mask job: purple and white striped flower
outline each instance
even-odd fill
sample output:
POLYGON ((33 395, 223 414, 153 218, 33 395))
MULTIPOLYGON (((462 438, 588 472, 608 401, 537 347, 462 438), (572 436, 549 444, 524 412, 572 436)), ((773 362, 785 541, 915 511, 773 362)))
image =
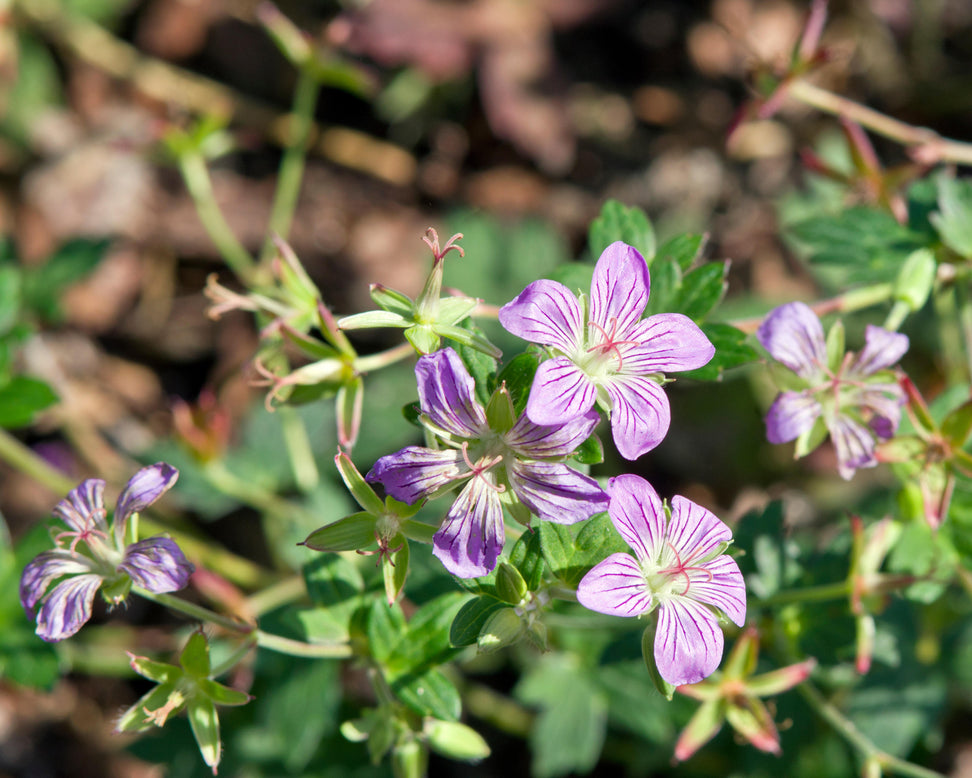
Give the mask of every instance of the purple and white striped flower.
POLYGON ((140 469, 129 481, 119 497, 110 527, 103 499, 105 482, 99 479, 86 479, 55 507, 54 512, 70 528, 53 536, 58 548, 40 554, 25 567, 20 582, 20 601, 26 612, 33 616, 38 605, 36 633, 46 641, 60 641, 76 633, 90 619, 95 594, 100 588, 106 600, 114 605, 124 600, 133 584, 154 593, 172 592, 185 587, 193 568, 175 542, 163 536, 135 542, 137 514, 156 501, 175 483, 179 471, 163 462, 140 469))
POLYGON ((619 241, 605 248, 595 267, 590 297, 575 295, 562 284, 547 279, 534 282, 498 312, 501 325, 517 337, 552 348, 554 356, 538 368, 525 414, 538 425, 562 424, 591 410, 596 402, 610 413, 614 440, 620 454, 631 461, 657 446, 664 439, 670 424, 670 403, 661 388, 662 373, 702 368, 714 356, 714 347, 698 326, 683 314, 667 313, 642 318, 650 294, 650 278, 646 262, 636 249, 619 241))
POLYGON ((902 406, 906 400, 904 391, 888 368, 897 363, 907 350, 909 343, 907 336, 870 325, 866 328, 864 349, 856 356, 851 352, 828 356, 827 345, 819 318, 807 305, 793 301, 770 312, 757 331, 757 338, 773 358, 797 375, 794 385, 777 396, 766 415, 767 439, 776 445, 798 439, 797 456, 807 453, 829 432, 836 449, 839 474, 849 480, 856 469, 876 466, 875 450, 876 440, 887 440, 894 436, 900 420, 902 406))
POLYGON ((450 573, 465 578, 485 575, 494 568, 504 543, 503 505, 518 517, 529 511, 540 518, 564 524, 579 522, 607 508, 607 497, 595 480, 570 468, 562 461, 590 436, 600 417, 592 409, 562 424, 539 426, 523 415, 516 419, 505 387, 499 387, 486 410, 475 398, 475 383, 456 352, 448 348, 421 357, 415 367, 423 423, 443 445, 442 449, 412 446, 378 460, 366 479, 381 483, 390 496, 409 504, 447 492, 459 485, 463 486, 433 540, 433 551, 450 573))
POLYGON ((636 475, 620 475, 609 482, 609 515, 614 525, 635 554, 615 553, 596 565, 579 582, 576 598, 584 607, 605 614, 629 617, 642 616, 657 608, 659 613, 654 643, 654 659, 661 678, 675 686, 696 683, 711 674, 720 664, 725 641, 715 611, 721 611, 737 626, 745 624, 746 600, 744 581, 736 562, 723 552, 732 539, 731 530, 711 512, 679 495, 673 498, 669 515, 652 486, 636 475))

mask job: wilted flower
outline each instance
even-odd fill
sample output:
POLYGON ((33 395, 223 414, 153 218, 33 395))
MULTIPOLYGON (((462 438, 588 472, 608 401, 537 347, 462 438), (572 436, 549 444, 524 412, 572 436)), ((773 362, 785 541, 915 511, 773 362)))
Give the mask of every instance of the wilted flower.
POLYGON ((497 389, 486 410, 474 397, 474 382, 456 352, 448 348, 420 358, 415 368, 423 422, 444 444, 444 450, 412 446, 378 460, 366 480, 382 483, 389 495, 408 504, 449 491, 460 484, 464 485, 433 540, 434 553, 451 573, 461 577, 482 576, 494 568, 504 542, 503 505, 522 516, 524 507, 540 518, 566 524, 577 522, 605 509, 608 498, 593 479, 573 470, 561 461, 590 436, 599 419, 592 410, 565 423, 539 427, 523 415, 516 418, 506 387, 497 389))
POLYGON ((133 584, 154 593, 173 592, 186 586, 193 568, 174 541, 165 537, 155 537, 136 542, 135 520, 138 513, 159 499, 176 481, 179 471, 164 462, 140 469, 130 480, 118 499, 112 524, 108 524, 103 497, 105 481, 89 478, 73 490, 55 507, 54 512, 70 529, 54 536, 58 548, 39 555, 26 566, 20 581, 20 601, 31 616, 39 603, 36 633, 46 641, 59 641, 76 633, 90 618, 95 593, 100 589, 106 600, 113 605, 123 602, 133 584), (60 582, 48 589, 53 582, 62 578, 60 582))
POLYGON ((876 466, 875 439, 889 440, 897 429, 905 396, 894 375, 884 370, 897 362, 908 349, 907 336, 870 325, 866 329, 864 349, 856 357, 852 352, 844 353, 842 329, 839 322, 826 341, 819 318, 806 304, 795 302, 773 309, 759 328, 756 336, 772 357, 796 374, 796 380, 789 379, 793 388, 781 393, 769 409, 766 419, 768 441, 776 444, 798 439, 797 456, 808 453, 829 433, 836 447, 839 474, 846 479, 851 478, 857 468, 876 466))
POLYGON ((500 323, 511 333, 526 340, 553 348, 555 356, 539 366, 525 412, 538 425, 562 424, 591 410, 596 402, 610 412, 614 441, 621 455, 633 461, 662 442, 670 425, 670 403, 661 388, 662 373, 695 369, 706 365, 714 354, 714 347, 695 323, 681 313, 664 313, 641 319, 649 298, 650 279, 646 261, 636 249, 619 241, 605 248, 595 267, 590 298, 576 296, 562 284, 547 279, 534 282, 498 312, 500 323))
POLYGON ((745 586, 737 563, 723 552, 733 537, 728 527, 709 511, 681 496, 674 497, 668 512, 650 483, 635 475, 622 475, 611 479, 609 514, 615 527, 635 554, 615 553, 593 567, 578 584, 577 599, 582 605, 597 612, 626 617, 642 616, 658 608, 659 614, 654 643, 654 661, 662 680, 674 686, 695 683, 710 675, 721 662, 724 640, 714 609, 725 613, 734 624, 743 626, 746 612, 745 586))

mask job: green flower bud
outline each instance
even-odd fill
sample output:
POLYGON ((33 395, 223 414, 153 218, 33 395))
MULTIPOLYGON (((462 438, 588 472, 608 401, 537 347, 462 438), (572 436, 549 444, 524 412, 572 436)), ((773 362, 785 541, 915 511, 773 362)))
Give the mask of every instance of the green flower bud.
POLYGON ((392 762, 393 774, 395 778, 425 778, 428 760, 428 753, 424 745, 413 739, 411 739, 396 746, 392 752, 392 762))
POLYGON ((503 608, 493 613, 488 619, 481 630, 477 642, 479 651, 485 653, 494 651, 516 642, 522 634, 524 627, 521 619, 512 608, 503 608))
POLYGON ((900 269, 894 287, 894 300, 906 304, 911 311, 918 311, 923 307, 929 296, 933 287, 936 275, 937 265, 933 254, 927 247, 915 251, 910 254, 900 269))
POLYGON ((484 739, 475 730, 461 723, 438 720, 432 720, 426 724, 424 732, 431 748, 438 753, 449 758, 462 761, 475 762, 483 759, 490 755, 490 748, 484 739))
POLYGON ((529 591, 521 572, 504 560, 500 562, 497 569, 496 582, 497 597, 514 606, 519 604, 529 591))

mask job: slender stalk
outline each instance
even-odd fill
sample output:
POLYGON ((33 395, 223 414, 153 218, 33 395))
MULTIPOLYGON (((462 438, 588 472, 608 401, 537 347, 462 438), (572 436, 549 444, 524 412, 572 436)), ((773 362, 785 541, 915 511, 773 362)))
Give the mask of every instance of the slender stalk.
POLYGON ((207 233, 232 271, 244 282, 249 280, 255 269, 255 264, 251 255, 239 241, 226 221, 216 200, 205 158, 197 152, 191 151, 179 155, 177 162, 188 190, 194 202, 197 213, 207 233))
POLYGON ((140 596, 196 620, 206 623, 211 623, 240 634, 247 635, 252 634, 255 629, 253 625, 244 623, 224 616, 209 609, 170 594, 162 593, 154 593, 138 587, 133 587, 133 591, 140 596))
POLYGON ((757 600, 758 604, 765 607, 804 602, 816 602, 848 598, 852 586, 848 580, 838 582, 797 589, 781 591, 764 599, 757 600))
POLYGON ((256 645, 256 637, 252 632, 232 651, 230 655, 219 664, 211 669, 210 674, 210 678, 217 678, 233 669, 256 645))
POLYGON ((972 298, 969 291, 968 279, 963 283, 955 283, 955 292, 958 311, 959 326, 962 336, 966 361, 967 380, 972 381, 972 298))
POLYGON ((944 362, 946 382, 950 385, 962 384, 966 376, 965 368, 966 360, 962 359, 963 341, 958 304, 959 295, 958 288, 961 284, 956 284, 951 288, 940 289, 933 299, 937 319, 942 358, 944 362))
POLYGON ((415 354, 415 348, 408 342, 379 353, 357 357, 354 361, 354 368, 360 373, 366 373, 392 364, 407 358, 415 354))
POLYGON ((288 406, 278 407, 285 444, 298 488, 305 493, 312 491, 319 484, 320 478, 306 428, 303 421, 295 408, 288 406))
POLYGON ((308 67, 299 68, 292 112, 288 118, 288 137, 287 147, 282 159, 269 221, 268 234, 261 253, 261 263, 265 264, 276 253, 272 235, 276 234, 286 240, 289 232, 295 211, 306 161, 306 157, 314 125, 314 113, 320 89, 319 83, 308 67))
MULTIPOLYGON (((884 303, 891 299, 894 291, 892 283, 881 283, 847 292, 837 296, 809 304, 812 310, 819 316, 834 313, 848 313, 884 303)), ((730 321, 733 326, 745 332, 756 332, 764 317, 730 321)))
POLYGON ((796 688, 814 711, 832 727, 867 760, 877 762, 883 770, 893 774, 915 778, 946 778, 940 773, 920 766, 886 753, 880 749, 815 688, 806 681, 796 688))
POLYGON ((353 653, 351 646, 345 643, 335 644, 312 644, 256 630, 256 646, 280 653, 303 658, 315 658, 338 659, 351 657, 353 653))
POLYGON ((253 594, 246 601, 246 612, 258 617, 279 607, 306 598, 307 592, 304 580, 301 576, 293 576, 253 594))
POLYGON ((463 689, 462 696, 465 709, 472 715, 509 734, 525 738, 531 732, 534 720, 534 714, 519 704, 485 685, 469 683, 463 689))
POLYGON ((320 517, 299 505, 279 496, 252 482, 240 478, 225 468, 221 463, 215 461, 207 464, 203 472, 208 483, 222 493, 233 497, 255 508, 275 516, 299 517, 303 521, 311 523, 320 522, 320 517))

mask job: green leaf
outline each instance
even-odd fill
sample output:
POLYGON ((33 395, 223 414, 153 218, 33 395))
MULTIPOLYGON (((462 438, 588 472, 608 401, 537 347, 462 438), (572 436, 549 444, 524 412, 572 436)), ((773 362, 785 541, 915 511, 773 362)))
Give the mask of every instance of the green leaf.
POLYGON ((650 295, 645 312, 646 316, 658 313, 675 311, 677 307, 677 298, 682 279, 682 272, 675 260, 659 260, 654 263, 651 270, 651 284, 650 295))
POLYGON ((10 86, 4 85, 5 97, 5 113, 2 118, 2 126, 19 144, 29 145, 32 135, 32 129, 40 115, 45 111, 59 106, 63 100, 58 66, 48 48, 24 28, 19 28, 16 35, 18 56, 16 76, 10 86))
POLYGON ((539 354, 527 352, 516 356, 504 367, 497 377, 497 384, 505 383, 513 404, 514 410, 517 416, 523 413, 529 396, 535 374, 540 362, 539 354))
POLYGON ((593 277, 594 265, 589 263, 575 262, 570 262, 558 266, 548 273, 544 277, 558 282, 565 286, 572 293, 581 292, 587 294, 591 288, 593 277))
POLYGON ((574 452, 571 456, 574 460, 580 464, 587 465, 594 465, 599 464, 604 461, 603 445, 599 437, 594 433, 589 436, 574 452))
POLYGON ((13 327, 19 317, 21 292, 21 274, 18 268, 10 266, 0 266, 0 336, 6 335, 13 327))
POLYGON ((607 513, 602 512, 577 525, 566 526, 548 522, 540 522, 540 532, 544 558, 554 575, 570 586, 575 587, 590 568, 612 553, 628 551, 628 547, 614 528, 607 513))
POLYGON ((75 239, 62 245, 43 265, 24 274, 23 295, 25 305, 43 319, 55 323, 61 320, 60 299, 64 291, 71 285, 83 279, 93 271, 103 258, 109 246, 109 240, 75 239))
POLYGON ((942 173, 936 180, 938 191, 938 212, 931 214, 930 219, 946 246, 964 258, 972 258, 972 186, 968 181, 960 180, 942 173))
POLYGON ((426 603, 413 614, 407 628, 407 633, 395 650, 395 658, 388 663, 389 668, 397 673, 423 668, 448 661, 456 652, 449 639, 451 627, 464 599, 463 594, 456 592, 448 592, 426 603))
POLYGON ((709 381, 721 379, 725 370, 747 364, 758 360, 759 352, 749 344, 747 334, 730 325, 721 323, 704 323, 700 327, 715 348, 715 353, 711 361, 701 368, 679 374, 692 379, 709 381))
POLYGON ((498 599, 489 595, 483 595, 474 598, 465 603, 456 615, 450 628, 449 637, 450 642, 453 646, 460 647, 476 644, 480 633, 483 627, 492 615, 499 610, 508 606, 498 599))
POLYGON ((600 214, 590 225, 588 236, 589 249, 593 257, 598 257, 613 242, 622 241, 638 250, 642 254, 649 266, 655 256, 656 243, 654 231, 651 223, 644 211, 635 206, 629 207, 614 199, 609 199, 604 203, 600 214))
POLYGON ((232 706, 240 706, 246 704, 251 700, 251 696, 247 693, 224 685, 210 679, 204 678, 196 680, 197 685, 199 689, 217 705, 232 706))
POLYGON ((682 272, 686 272, 701 254, 707 239, 705 234, 689 234, 675 236, 664 243, 657 251, 656 259, 674 261, 682 272))
POLYGON ((728 262, 711 262, 694 269, 684 275, 673 305, 670 310, 684 314, 698 323, 715 307, 725 294, 726 288, 726 275, 728 268, 728 262))
POLYGON ((207 678, 210 672, 209 645, 205 633, 198 631, 191 635, 180 655, 180 664, 187 674, 196 678, 207 678))
MULTIPOLYGON (((335 554, 327 554, 303 566, 303 573, 308 595, 312 602, 326 610, 329 620, 340 626, 340 640, 350 633, 353 615, 361 603, 361 594, 364 588, 364 581, 357 567, 345 558, 335 554)), ((321 623, 319 618, 309 617, 315 623, 321 623)), ((329 633, 330 627, 324 626, 325 634, 329 633)))
POLYGON ((58 398, 45 382, 23 376, 16 376, 4 385, 0 386, 0 427, 9 428, 16 428, 30 425, 38 413, 57 402, 58 398))
POLYGON ((391 689, 403 703, 421 715, 428 715, 444 721, 457 721, 461 712, 461 698, 454 684, 439 670, 433 668, 419 674, 410 674, 403 675, 390 682, 391 689))
POLYGON ((510 563, 517 568, 524 579, 529 590, 536 591, 542 583, 543 578, 544 562, 541 545, 541 536, 534 528, 525 532, 517 540, 510 554, 510 563))
POLYGON ((390 606, 383 600, 374 600, 369 607, 366 628, 370 652, 378 662, 385 663, 389 662, 395 654, 395 650, 401 642, 407 627, 404 615, 400 607, 397 603, 390 606))

